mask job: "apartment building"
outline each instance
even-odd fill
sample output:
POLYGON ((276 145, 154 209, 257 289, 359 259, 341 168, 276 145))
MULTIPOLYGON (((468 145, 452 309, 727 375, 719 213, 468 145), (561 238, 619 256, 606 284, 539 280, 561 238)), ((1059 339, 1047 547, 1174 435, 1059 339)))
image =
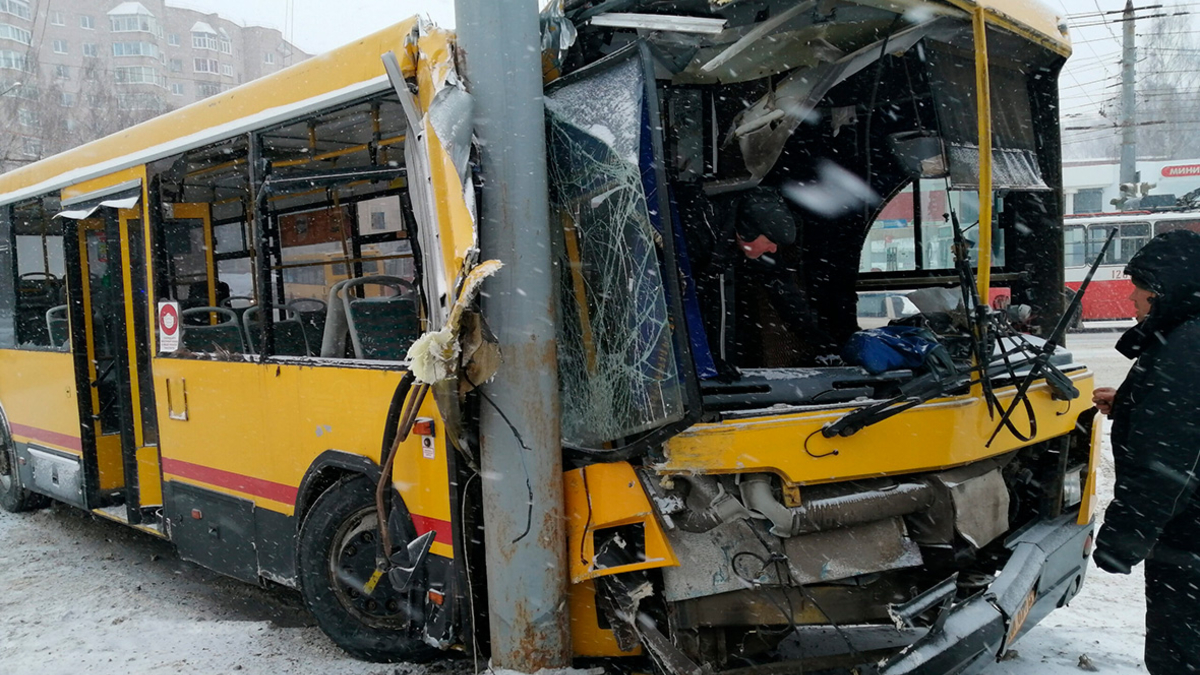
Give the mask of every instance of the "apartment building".
POLYGON ((310 56, 289 43, 277 29, 241 25, 220 16, 168 5, 164 0, 0 0, 0 118, 9 122, 0 126, 0 170, 7 170, 103 136, 172 109, 182 107, 296 63, 310 56))

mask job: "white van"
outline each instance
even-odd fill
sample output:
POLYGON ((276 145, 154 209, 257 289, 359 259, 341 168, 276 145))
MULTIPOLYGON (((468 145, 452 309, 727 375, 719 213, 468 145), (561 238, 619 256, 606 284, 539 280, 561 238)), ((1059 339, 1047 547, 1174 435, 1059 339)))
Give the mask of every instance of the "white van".
POLYGON ((919 311, 915 304, 902 293, 880 291, 882 292, 859 292, 857 303, 857 317, 860 328, 864 329, 877 328, 887 325, 893 320, 903 318, 917 314, 919 311))

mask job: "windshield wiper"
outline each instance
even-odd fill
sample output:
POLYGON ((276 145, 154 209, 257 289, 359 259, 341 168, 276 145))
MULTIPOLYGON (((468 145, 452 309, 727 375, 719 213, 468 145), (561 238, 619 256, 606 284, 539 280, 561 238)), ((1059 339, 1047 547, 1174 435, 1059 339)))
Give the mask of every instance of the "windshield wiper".
POLYGON ((981 302, 969 258, 969 248, 955 210, 951 207, 949 213, 953 230, 953 249, 966 323, 971 335, 970 349, 974 362, 967 370, 961 371, 952 366, 949 372, 939 372, 935 363, 931 372, 918 377, 901 386, 898 396, 857 409, 822 427, 823 437, 850 436, 862 429, 971 383, 971 372, 978 371, 990 417, 1000 406, 992 390, 989 372, 991 361, 988 346, 988 307, 981 302))
MULTIPOLYGON (((991 372, 994 366, 1007 365, 989 357, 985 360, 982 354, 987 345, 975 340, 971 348, 977 364, 964 371, 944 372, 931 372, 916 378, 901 386, 899 395, 855 410, 824 426, 821 431, 825 438, 850 436, 867 427, 962 387, 974 384, 970 375, 977 370, 991 410, 1001 408, 991 389, 991 372)), ((1027 393, 1033 381, 1042 376, 1060 398, 1068 400, 1079 397, 1079 392, 1068 376, 1049 362, 1056 344, 1062 337, 1070 323, 1070 319, 1079 306, 1097 267, 1107 251, 1115 233, 1115 229, 1109 236, 1079 290, 1059 320, 1054 331, 1040 348, 1034 349, 1034 356, 1028 363, 1029 369, 1019 386, 1012 402, 1003 413, 1000 421, 986 445, 989 447, 1001 430, 1007 427, 1018 439, 1027 440, 1036 435, 1036 420, 1027 393), (1010 418, 1018 405, 1023 405, 1029 414, 1031 429, 1027 437, 1016 429, 1010 418)), ((968 321, 974 323, 980 319, 982 312, 971 317, 968 310, 968 321)), ((970 275, 960 271, 960 280, 966 282, 970 275)), ((1026 352, 1032 346, 1023 346, 1013 352, 1026 352)), ((963 286, 964 298, 971 297, 970 292, 963 286)), ((982 328, 971 337, 977 338, 986 328, 982 328)), ((956 225, 956 238, 961 237, 961 232, 956 225)), ((1002 357, 1008 356, 1001 345, 1002 357)))
POLYGON ((959 388, 970 384, 970 376, 971 370, 946 373, 934 371, 915 378, 900 386, 900 395, 857 409, 824 426, 820 432, 826 438, 832 438, 836 436, 851 436, 866 427, 872 425, 959 388))
POLYGON ((1085 293, 1098 267, 1102 261, 1117 232, 1115 227, 1110 233, 1077 292, 1060 318, 1054 330, 1037 352, 1030 364, 1030 369, 1019 385, 1011 403, 1004 412, 999 423, 984 447, 989 447, 1001 431, 1007 427, 1020 440, 1027 441, 1036 436, 1037 427, 1031 403, 1028 396, 1028 389, 1039 376, 1043 377, 1057 396, 1066 400, 1072 400, 1079 397, 1080 393, 1067 376, 1050 363, 1050 358, 1067 329, 1075 312, 1081 304, 1085 293), (1018 405, 1024 405, 1030 416, 1030 432, 1028 436, 1023 435, 1017 431, 1011 422, 1011 417, 1018 405))

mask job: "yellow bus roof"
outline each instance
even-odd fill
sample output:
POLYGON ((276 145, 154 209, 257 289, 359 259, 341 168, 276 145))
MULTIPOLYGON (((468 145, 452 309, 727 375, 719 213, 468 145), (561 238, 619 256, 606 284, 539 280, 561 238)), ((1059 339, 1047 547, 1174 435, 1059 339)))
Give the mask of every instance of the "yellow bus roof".
POLYGON ((0 175, 0 205, 62 189, 67 186, 169 156, 344 101, 349 101, 389 88, 381 56, 388 51, 396 52, 406 77, 414 76, 414 63, 403 55, 417 26, 416 16, 342 47, 301 62, 286 69, 65 152, 0 175))
POLYGON ((1071 48, 1065 16, 1038 0, 948 0, 954 5, 964 9, 983 8, 989 23, 1008 29, 1021 36, 1034 41, 1063 56, 1070 56, 1071 48))

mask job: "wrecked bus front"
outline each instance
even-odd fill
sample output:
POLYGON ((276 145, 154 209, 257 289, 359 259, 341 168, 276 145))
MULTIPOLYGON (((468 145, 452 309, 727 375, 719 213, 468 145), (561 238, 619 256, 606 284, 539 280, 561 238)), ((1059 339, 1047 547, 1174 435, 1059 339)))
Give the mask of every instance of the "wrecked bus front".
POLYGON ((669 674, 796 661, 797 669, 868 668, 887 673, 976 673, 1081 586, 1091 542, 1096 436, 1087 408, 1093 376, 1064 349, 1045 348, 1062 310, 1062 204, 1056 111, 1058 73, 1069 51, 1057 18, 1026 3, 696 2, 569 2, 544 14, 543 29, 552 31, 546 100, 551 199, 561 314, 558 341, 565 451, 576 468, 566 475, 573 640, 578 656, 644 656, 669 674), (859 290, 902 292, 922 311, 881 334, 858 334, 856 308, 859 290), (993 284, 1006 287, 1013 306, 994 310, 987 303, 993 284))

